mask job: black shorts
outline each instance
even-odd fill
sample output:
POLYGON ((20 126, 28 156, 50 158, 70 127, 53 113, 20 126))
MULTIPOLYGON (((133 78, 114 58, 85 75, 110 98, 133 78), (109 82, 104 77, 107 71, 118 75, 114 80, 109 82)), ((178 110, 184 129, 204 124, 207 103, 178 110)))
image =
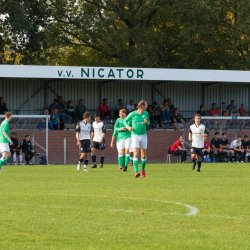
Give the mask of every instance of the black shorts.
POLYGON ((91 144, 90 140, 86 139, 87 140, 80 140, 81 146, 82 147, 79 147, 81 151, 81 153, 90 153, 91 151, 91 144))
POLYGON ((16 151, 13 151, 13 149, 10 149, 11 154, 13 155, 15 153, 19 154, 20 151, 21 150, 16 148, 16 151))
POLYGON ((198 156, 203 156, 204 154, 204 148, 199 148, 191 147, 191 154, 196 154, 198 156))
POLYGON ((98 142, 93 141, 92 143, 92 147, 96 149, 103 150, 105 149, 105 142, 103 139, 103 142, 101 144, 98 142))

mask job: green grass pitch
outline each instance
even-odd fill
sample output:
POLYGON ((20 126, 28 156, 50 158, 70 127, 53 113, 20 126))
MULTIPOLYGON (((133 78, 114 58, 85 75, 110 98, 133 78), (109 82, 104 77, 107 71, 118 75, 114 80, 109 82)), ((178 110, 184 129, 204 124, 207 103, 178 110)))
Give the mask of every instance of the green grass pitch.
POLYGON ((117 165, 104 165, 104 169, 93 169, 89 168, 89 172, 77 171, 75 165, 27 166, 2 166, 4 172, 0 174, 0 202, 1 206, 0 221, 0 249, 33 249, 139 249, 193 249, 249 249, 250 215, 250 163, 212 164, 202 164, 201 173, 191 170, 191 164, 147 164, 146 169, 147 177, 135 179, 133 168, 129 167, 127 172, 120 171, 117 165))

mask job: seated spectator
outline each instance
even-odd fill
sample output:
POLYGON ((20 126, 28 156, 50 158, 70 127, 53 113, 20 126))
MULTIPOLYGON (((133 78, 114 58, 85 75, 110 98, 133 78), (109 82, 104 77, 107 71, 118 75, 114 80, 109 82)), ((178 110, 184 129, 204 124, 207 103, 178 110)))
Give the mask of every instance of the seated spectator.
POLYGON ((241 107, 239 110, 240 116, 246 116, 244 105, 244 102, 243 104, 242 102, 241 107))
POLYGON ((233 161, 240 162, 238 161, 243 162, 244 162, 243 159, 244 151, 241 147, 241 136, 238 136, 237 139, 232 141, 229 147, 229 150, 235 152, 232 155, 232 156, 231 160, 233 161))
POLYGON ((105 117, 109 116, 110 119, 112 119, 112 117, 110 109, 108 105, 108 102, 106 98, 104 98, 103 101, 104 102, 100 104, 98 108, 97 113, 100 114, 100 117, 102 121, 103 121, 105 117))
POLYGON ((172 99, 170 98, 167 99, 169 110, 170 108, 169 114, 170 112, 170 117, 174 115, 175 109, 174 105, 172 103, 172 99))
POLYGON ((226 161, 224 162, 228 161, 229 157, 229 155, 233 153, 234 152, 229 152, 231 151, 227 149, 229 148, 229 143, 227 139, 227 133, 225 132, 222 133, 221 143, 223 151, 223 161, 226 161))
POLYGON ((222 102, 222 116, 229 116, 229 112, 226 108, 225 106, 225 102, 222 102))
POLYGON ((58 111, 59 110, 55 109, 51 111, 53 112, 51 114, 50 112, 51 121, 53 125, 54 130, 56 130, 60 129, 60 122, 59 118, 58 111))
POLYGON ((76 119, 76 115, 75 108, 73 106, 73 101, 71 100, 68 101, 67 110, 67 114, 71 116, 72 118, 73 123, 76 119))
POLYGON ((182 128, 186 127, 186 124, 183 117, 179 112, 180 112, 179 109, 180 108, 175 108, 175 111, 172 117, 172 121, 173 125, 175 128, 175 129, 179 131, 182 128))
POLYGON ((210 155, 210 156, 211 162, 213 158, 214 158, 212 149, 211 148, 207 137, 208 136, 204 137, 204 156, 209 155, 210 155))
POLYGON ((134 101, 131 99, 129 104, 126 106, 127 114, 129 114, 129 113, 134 111, 135 110, 134 107, 134 101))
MULTIPOLYGON (((219 132, 215 132, 215 136, 211 141, 211 148, 212 148, 215 159, 220 162, 223 162, 223 154, 224 152, 222 148, 222 144, 220 139, 219 138, 220 135, 219 132)), ((215 162, 214 159, 211 159, 211 162, 215 162)))
POLYGON ((22 149, 22 151, 25 155, 25 161, 26 165, 29 165, 30 164, 30 160, 32 159, 34 155, 33 150, 30 139, 30 136, 28 135, 26 135, 24 140, 22 141, 20 145, 20 149, 22 149))
MULTIPOLYGON (((217 110, 216 103, 212 103, 212 107, 209 111, 209 116, 220 116, 220 111, 218 108, 217 110)), ((218 120, 211 120, 211 123, 213 123, 215 130, 217 127, 218 120)))
POLYGON ((83 99, 81 99, 80 98, 79 103, 76 107, 75 109, 76 113, 76 117, 80 120, 83 120, 83 114, 88 111, 86 107, 83 103, 83 99))
POLYGON ((58 99, 58 104, 59 108, 58 112, 60 116, 62 116, 63 119, 60 121, 65 122, 69 122, 73 119, 72 118, 71 116, 67 114, 67 105, 64 101, 62 96, 59 96, 58 99))
POLYGON ((227 106, 227 110, 229 111, 229 115, 232 116, 240 116, 240 115, 237 109, 237 106, 235 106, 235 101, 233 100, 230 102, 232 103, 227 106))
POLYGON ((164 100, 162 104, 160 104, 158 108, 158 112, 159 112, 164 122, 169 121, 170 121, 170 112, 169 114, 170 110, 168 105, 168 101, 166 100, 164 100))
POLYGON ((119 98, 118 103, 115 108, 114 116, 115 118, 119 118, 119 111, 122 109, 124 109, 124 107, 122 99, 120 99, 119 98))
MULTIPOLYGON (((201 115, 202 118, 202 116, 206 116, 205 107, 205 105, 200 105, 200 110, 196 111, 198 112, 196 113, 201 115)), ((201 124, 205 125, 208 129, 211 129, 211 126, 209 121, 206 122, 205 120, 201 120, 201 124)))
POLYGON ((153 128, 155 128, 154 121, 154 110, 153 112, 152 107, 153 106, 149 105, 147 111, 149 113, 149 117, 150 123, 149 128, 155 129, 153 128))
POLYGON ((4 98, 2 97, 0 97, 0 114, 6 114, 4 113, 8 112, 7 106, 4 101, 4 98))
POLYGON ((179 156, 180 154, 181 156, 181 163, 185 163, 186 159, 186 154, 187 152, 184 146, 183 140, 183 136, 181 136, 178 138, 180 139, 175 142, 174 143, 171 148, 171 154, 179 156))
POLYGON ((13 143, 14 144, 10 145, 10 150, 11 154, 13 157, 13 162, 15 165, 16 161, 16 155, 19 154, 19 163, 21 166, 22 162, 22 149, 20 149, 20 146, 18 142, 18 139, 16 139, 17 135, 16 131, 15 133, 14 131, 12 134, 11 140, 13 143))
POLYGON ((244 137, 244 140, 242 140, 241 145, 241 149, 244 150, 243 156, 242 159, 245 163, 245 159, 247 152, 248 154, 248 163, 250 160, 250 155, 249 157, 250 152, 249 147, 250 144, 249 143, 248 137, 246 134, 244 137))
POLYGON ((51 112, 55 109, 59 110, 60 107, 59 107, 58 103, 58 99, 54 99, 54 101, 49 107, 49 113, 53 113, 51 112))
POLYGON ((138 110, 138 104, 134 104, 134 109, 135 111, 138 110))
POLYGON ((155 124, 157 120, 159 124, 159 127, 162 127, 161 122, 161 117, 159 112, 158 114, 157 107, 157 102, 153 102, 152 107, 152 109, 154 113, 154 116, 155 124))
MULTIPOLYGON (((42 130, 46 128, 46 118, 41 118, 43 119, 39 119, 41 120, 39 121, 37 126, 39 130, 42 130)), ((43 112, 42 112, 38 115, 49 115, 48 110, 47 108, 44 108, 43 112)), ((50 118, 48 118, 48 128, 51 130, 53 130, 53 125, 51 121, 50 122, 50 118)))

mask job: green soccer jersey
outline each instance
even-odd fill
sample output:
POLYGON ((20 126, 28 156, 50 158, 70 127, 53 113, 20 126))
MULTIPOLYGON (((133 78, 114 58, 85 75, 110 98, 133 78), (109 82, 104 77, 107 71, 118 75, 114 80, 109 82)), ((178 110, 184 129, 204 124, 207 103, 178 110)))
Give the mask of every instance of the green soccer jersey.
POLYGON ((3 134, 3 132, 6 132, 8 136, 9 137, 10 137, 9 124, 10 123, 6 120, 5 120, 1 123, 0 134, 0 143, 9 143, 9 141, 3 134))
POLYGON ((132 135, 142 135, 147 134, 146 131, 146 126, 151 125, 150 124, 149 115, 147 111, 142 112, 142 114, 137 113, 137 111, 133 111, 135 112, 132 112, 125 118, 124 123, 126 127, 129 126, 134 128, 133 132, 132 130, 132 135), (144 123, 144 119, 148 118, 146 119, 148 119, 148 125, 147 125, 144 123), (132 121, 132 126, 127 122, 132 121))
MULTIPOLYGON (((114 130, 118 132, 118 135, 119 139, 124 139, 131 138, 131 133, 130 131, 126 129, 127 130, 121 130, 122 128, 126 128, 125 123, 124 125, 124 120, 122 118, 118 118, 115 124, 114 129, 114 130)), ((128 121, 129 126, 131 126, 131 121, 128 121)))

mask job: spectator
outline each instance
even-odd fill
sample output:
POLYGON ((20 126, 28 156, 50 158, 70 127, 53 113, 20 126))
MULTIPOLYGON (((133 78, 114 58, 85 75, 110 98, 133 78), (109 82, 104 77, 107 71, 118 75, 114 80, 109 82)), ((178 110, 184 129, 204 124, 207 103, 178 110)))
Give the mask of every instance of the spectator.
POLYGON ((6 114, 4 113, 8 112, 7 106, 4 101, 4 97, 0 97, 0 114, 6 114))
POLYGON ((228 160, 230 153, 232 153, 234 153, 229 151, 231 150, 228 150, 229 146, 229 143, 227 139, 227 133, 225 132, 222 133, 221 143, 223 151, 223 161, 227 162, 226 161, 228 160))
MULTIPOLYGON (((244 150, 243 156, 242 159, 245 163, 245 159, 247 152, 248 154, 250 153, 249 146, 249 142, 248 137, 246 134, 244 137, 244 140, 242 140, 241 145, 241 149, 244 150)), ((250 160, 250 156, 248 156, 248 163, 250 160)))
POLYGON ((185 163, 186 159, 186 154, 187 152, 184 146, 183 140, 183 136, 181 136, 180 135, 179 140, 178 140, 172 145, 171 150, 171 154, 179 156, 180 154, 181 156, 181 163, 185 163))
POLYGON ((122 99, 120 99, 119 98, 118 103, 115 108, 114 116, 115 118, 119 118, 119 111, 122 109, 124 109, 124 107, 122 99))
MULTIPOLYGON (((223 161, 223 154, 224 152, 222 148, 222 144, 220 139, 219 138, 219 132, 215 132, 215 136, 211 141, 211 147, 213 151, 214 156, 217 161, 218 159, 220 163, 221 162, 223 161)), ((211 163, 212 161, 216 162, 215 161, 214 159, 211 159, 211 163)))
POLYGON ((15 165, 16 161, 16 156, 18 152, 19 155, 19 163, 21 166, 22 160, 22 149, 20 149, 20 146, 18 142, 18 139, 16 139, 17 135, 16 131, 15 133, 14 131, 12 134, 11 140, 13 143, 14 144, 10 145, 10 150, 11 154, 13 157, 13 162, 15 165))
POLYGON ((168 105, 168 101, 166 100, 164 100, 162 104, 160 104, 158 108, 158 112, 159 112, 164 122, 169 121, 170 121, 170 112, 169 114, 170 110, 168 105))
POLYGON ((153 128, 155 128, 154 121, 154 111, 152 110, 152 106, 150 105, 149 104, 147 112, 149 113, 149 117, 150 123, 149 128, 155 129, 153 128))
MULTIPOLYGON (((43 119, 39 119, 41 120, 39 121, 37 126, 39 130, 44 130, 42 129, 46 128, 46 118, 41 118, 43 119)), ((48 127, 50 130, 54 130, 53 127, 53 125, 51 121, 50 122, 50 118, 48 118, 48 127)), ((40 115, 46 115, 50 114, 48 112, 48 108, 44 108, 43 110, 44 111, 39 114, 40 115)))
POLYGON ((134 104, 134 109, 135 111, 138 110, 138 104, 134 104))
MULTIPOLYGON (((198 112, 196 113, 201 115, 202 118, 202 116, 206 116, 205 107, 205 105, 200 105, 200 110, 196 111, 198 112)), ((211 129, 211 126, 209 121, 205 122, 204 120, 201 120, 201 123, 204 125, 209 129, 211 129)))
POLYGON ((232 141, 229 147, 229 150, 235 152, 232 155, 232 161, 236 160, 236 162, 239 162, 240 159, 241 162, 245 162, 243 160, 243 155, 244 151, 241 146, 241 136, 238 136, 237 139, 232 141))
POLYGON ((175 110, 175 108, 173 104, 172 103, 172 99, 170 98, 167 99, 169 110, 170 108, 170 113, 169 111, 171 117, 172 115, 173 117, 175 110))
POLYGON ((59 110, 58 99, 54 99, 54 101, 49 107, 49 113, 53 113, 51 112, 55 109, 59 110))
POLYGON ((29 162, 33 157, 34 155, 32 146, 30 140, 30 136, 28 135, 26 135, 24 140, 21 143, 20 147, 22 150, 22 151, 25 155, 25 161, 26 165, 27 165, 31 164, 29 162))
POLYGON ((81 99, 80 98, 79 103, 76 107, 75 109, 76 113, 76 117, 77 116, 79 120, 83 120, 83 114, 88 111, 86 107, 83 103, 83 99, 81 99))
POLYGON ((75 108, 73 106, 73 101, 71 100, 68 101, 67 110, 67 114, 71 116, 72 118, 73 123, 76 119, 76 115, 75 108))
POLYGON ((159 112, 158 114, 157 107, 157 102, 153 102, 152 107, 152 109, 154 113, 154 118, 155 122, 158 121, 159 125, 159 127, 162 127, 161 122, 161 117, 159 112))
MULTIPOLYGON (((217 110, 216 103, 212 103, 212 107, 209 111, 209 116, 220 116, 220 111, 218 108, 217 110)), ((218 120, 214 120, 210 122, 214 124, 214 127, 216 130, 217 126, 218 120)))
POLYGON ((51 121, 53 125, 54 130, 56 130, 60 129, 60 122, 59 118, 58 111, 59 110, 56 109, 52 110, 52 113, 50 113, 51 119, 51 121))
POLYGON ((62 96, 59 96, 58 99, 59 110, 58 111, 59 115, 61 115, 63 119, 62 118, 62 122, 69 122, 73 119, 72 118, 71 116, 67 114, 67 105, 64 101, 62 96))
POLYGON ((128 114, 133 111, 135 110, 134 107, 134 102, 131 98, 130 102, 126 107, 127 112, 128 114))
POLYGON ((180 112, 179 109, 180 108, 175 108, 175 111, 172 117, 173 127, 174 125, 175 129, 179 131, 182 128, 186 127, 186 124, 183 117, 179 112, 180 112))
POLYGON ((240 116, 239 112, 238 114, 237 106, 235 106, 235 101, 233 100, 230 102, 232 103, 227 106, 227 110, 229 111, 229 115, 232 116, 240 116))
POLYGON ((228 116, 229 115, 229 111, 227 110, 225 106, 225 102, 222 102, 222 116, 228 116))
POLYGON ((112 119, 112 117, 110 109, 108 105, 107 106, 108 102, 106 98, 104 98, 103 101, 104 102, 100 104, 98 108, 97 113, 100 114, 101 120, 103 121, 106 116, 109 116, 110 119, 112 119))
POLYGON ((208 139, 207 141, 207 137, 204 137, 204 156, 209 155, 210 155, 211 162, 213 158, 214 158, 212 149, 211 148, 208 139))
POLYGON ((240 116, 246 116, 244 105, 244 102, 243 104, 242 102, 241 107, 239 110, 240 116))

